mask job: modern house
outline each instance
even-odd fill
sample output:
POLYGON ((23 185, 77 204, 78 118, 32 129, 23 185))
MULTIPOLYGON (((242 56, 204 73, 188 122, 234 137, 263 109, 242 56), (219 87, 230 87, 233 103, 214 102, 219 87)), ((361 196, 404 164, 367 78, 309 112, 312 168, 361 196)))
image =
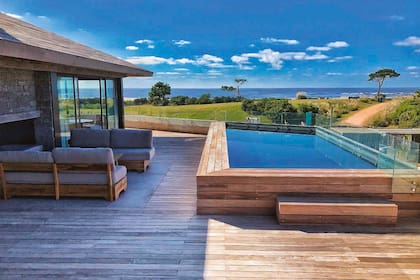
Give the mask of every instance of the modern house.
POLYGON ((46 149, 66 145, 70 129, 76 127, 88 127, 93 126, 107 128, 124 128, 123 109, 123 96, 122 77, 144 77, 153 76, 152 72, 138 67, 123 60, 65 38, 4 14, 0 14, 0 145, 4 150, 11 146, 28 145, 42 145, 46 149))

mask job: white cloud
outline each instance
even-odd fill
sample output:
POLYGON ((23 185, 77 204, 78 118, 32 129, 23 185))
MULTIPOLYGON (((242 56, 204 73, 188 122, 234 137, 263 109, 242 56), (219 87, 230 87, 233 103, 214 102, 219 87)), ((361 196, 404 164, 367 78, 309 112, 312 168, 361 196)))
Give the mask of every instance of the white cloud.
POLYGON ((305 50, 310 51, 317 51, 319 52, 324 51, 329 51, 333 48, 337 48, 348 47, 349 45, 347 42, 343 41, 336 41, 334 42, 330 42, 328 43, 324 46, 310 46, 305 50))
POLYGON ((126 61, 127 61, 134 64, 153 65, 160 64, 164 64, 175 65, 176 63, 175 59, 171 58, 165 58, 154 56, 134 56, 126 59, 126 61))
POLYGON ((289 45, 295 45, 299 44, 299 41, 294 39, 279 39, 270 37, 266 37, 264 38, 260 38, 261 41, 265 43, 283 43, 289 45))
POLYGON ((320 47, 315 46, 311 46, 309 47, 305 50, 310 51, 327 51, 331 50, 331 47, 324 46, 320 47))
POLYGON ((420 46, 420 37, 412 36, 410 36, 405 39, 401 41, 394 42, 394 45, 399 46, 420 46))
POLYGON ((390 17, 389 15, 389 19, 393 21, 401 21, 405 20, 405 17, 404 17, 400 15, 391 15, 390 17))
POLYGON ((219 76, 223 74, 219 71, 217 70, 210 70, 206 73, 208 73, 208 75, 215 76, 219 76))
POLYGON ((153 49, 155 48, 154 43, 154 41, 147 39, 140 39, 134 42, 138 44, 143 44, 147 45, 147 48, 153 49))
POLYGON ((173 43, 178 46, 181 47, 185 45, 187 45, 191 44, 191 41, 183 40, 173 40, 173 43))
POLYGON ((173 70, 184 72, 189 71, 189 69, 185 68, 176 68, 173 70))
POLYGON ((235 55, 231 57, 232 62, 239 64, 248 64, 249 62, 249 61, 248 57, 244 56, 241 56, 235 55))
POLYGON ((405 69, 410 70, 416 70, 420 69, 419 67, 415 66, 409 66, 405 69))
POLYGON ((239 69, 244 70, 251 70, 255 69, 255 66, 243 65, 239 65, 239 69))
POLYGON ((182 58, 180 59, 176 59, 175 62, 177 64, 192 64, 196 61, 186 58, 182 58))
POLYGON ((303 59, 304 60, 321 60, 326 59, 329 57, 325 55, 320 53, 317 53, 313 55, 307 55, 306 53, 303 59))
POLYGON ((237 55, 235 55, 231 57, 231 61, 237 64, 239 68, 239 69, 244 70, 251 70, 255 69, 255 66, 245 65, 250 63, 249 61, 249 57, 243 55, 239 56, 237 55))
POLYGON ((347 47, 350 45, 347 42, 343 41, 334 41, 336 42, 331 42, 326 45, 327 47, 334 48, 338 48, 347 47))
POLYGON ((342 74, 343 73, 335 72, 327 72, 326 75, 331 76, 341 76, 342 74))
POLYGON ((199 57, 195 60, 195 64, 196 64, 209 67, 212 68, 226 68, 233 67, 229 65, 225 65, 221 62, 225 61, 221 58, 213 55, 205 54, 200 57, 199 57))
POLYGON ((349 60, 353 58, 352 56, 339 56, 341 57, 336 57, 328 60, 328 62, 332 63, 341 61, 345 60, 349 60))
POLYGON ((126 46, 125 49, 128 50, 132 51, 137 50, 138 50, 138 47, 134 46, 126 46))
POLYGON ((23 19, 23 16, 17 14, 9 13, 1 11, 1 13, 3 13, 8 16, 18 19, 23 19))
POLYGON ((155 74, 160 75, 178 75, 181 73, 177 72, 158 72, 155 74))
POLYGON ((204 55, 198 58, 197 60, 198 64, 203 64, 205 65, 209 63, 216 63, 223 62, 223 59, 219 57, 213 55, 205 54, 204 55))
MULTIPOLYGON (((329 58, 326 55, 319 53, 313 55, 309 55, 304 52, 286 52, 282 53, 277 51, 273 51, 272 49, 265 49, 255 53, 246 53, 239 55, 232 56, 231 59, 233 62, 237 63, 240 68, 247 67, 243 64, 248 64, 250 58, 256 58, 259 62, 270 64, 272 68, 277 70, 281 69, 284 62, 284 60, 320 60, 329 58)), ((249 68, 245 70, 250 70, 248 65, 249 68)))
POLYGON ((231 66, 222 64, 223 59, 219 57, 207 54, 204 55, 195 59, 195 60, 187 58, 181 58, 177 59, 171 58, 166 58, 154 56, 135 56, 129 57, 125 60, 133 64, 154 65, 160 64, 177 65, 181 65, 190 64, 204 66, 212 68, 222 68, 233 67, 231 66))
POLYGON ((48 17, 46 16, 40 15, 38 16, 37 17, 37 18, 41 19, 45 20, 43 19, 48 19, 48 17))
POLYGON ((249 45, 249 47, 254 48, 255 47, 255 43, 254 45, 253 43, 249 45))

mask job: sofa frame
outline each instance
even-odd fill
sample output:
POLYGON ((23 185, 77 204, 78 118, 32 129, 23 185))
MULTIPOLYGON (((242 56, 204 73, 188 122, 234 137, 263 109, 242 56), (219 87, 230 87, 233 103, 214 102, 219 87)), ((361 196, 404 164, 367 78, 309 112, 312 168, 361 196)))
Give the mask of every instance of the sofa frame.
POLYGON ((99 197, 111 201, 118 199, 121 192, 127 190, 127 178, 126 176, 116 183, 112 183, 112 167, 110 163, 106 164, 78 164, 70 163, 66 164, 34 163, 0 163, 0 173, 3 196, 5 200, 14 196, 53 196, 57 201, 62 197, 99 197), (80 184, 60 184, 58 177, 59 171, 105 171, 107 175, 108 183, 103 185, 99 184, 92 185, 80 184), (23 184, 7 183, 5 179, 5 171, 14 172, 52 172, 54 179, 54 184, 23 184))
POLYGON ((63 184, 59 183, 59 196, 68 197, 102 197, 109 201, 113 201, 119 198, 120 192, 127 190, 127 177, 122 178, 121 180, 115 183, 112 182, 112 167, 110 163, 106 164, 97 164, 75 163, 57 163, 56 166, 57 173, 57 177, 60 172, 67 171, 78 171, 82 172, 87 171, 106 171, 108 184, 63 184))
POLYGON ((3 196, 5 200, 14 196, 50 196, 55 197, 57 201, 59 198, 58 181, 55 163, 18 163, 14 162, 12 163, 0 162, 0 173, 3 196), (18 183, 7 183, 5 177, 5 171, 16 172, 51 172, 54 177, 54 184, 40 184, 18 183))

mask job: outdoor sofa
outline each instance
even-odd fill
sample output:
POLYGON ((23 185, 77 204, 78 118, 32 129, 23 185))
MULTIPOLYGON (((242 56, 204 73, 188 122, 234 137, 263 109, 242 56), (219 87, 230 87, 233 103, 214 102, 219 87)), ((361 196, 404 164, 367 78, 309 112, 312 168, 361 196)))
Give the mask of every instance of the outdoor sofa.
POLYGON ((54 196, 57 200, 61 197, 65 196, 88 197, 102 197, 110 201, 116 200, 122 191, 127 189, 126 167, 116 165, 111 148, 57 148, 50 152, 16 151, 0 152, 0 174, 3 198, 5 199, 15 196, 54 196))
POLYGON ((119 165, 123 165, 127 167, 128 170, 135 170, 139 172, 144 172, 148 167, 155 154, 155 149, 153 145, 152 130, 130 129, 113 129, 109 130, 103 129, 94 129, 82 128, 71 130, 71 135, 69 143, 71 147, 92 148, 101 147, 107 147, 111 148, 119 165))

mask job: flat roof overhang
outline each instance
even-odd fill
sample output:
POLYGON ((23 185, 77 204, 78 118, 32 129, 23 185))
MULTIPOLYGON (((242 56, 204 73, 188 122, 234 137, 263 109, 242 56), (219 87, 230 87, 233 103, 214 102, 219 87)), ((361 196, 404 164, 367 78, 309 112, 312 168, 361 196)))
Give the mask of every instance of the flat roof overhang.
POLYGON ((69 67, 88 69, 95 71, 114 73, 116 76, 125 77, 149 77, 153 76, 153 72, 148 70, 137 67, 135 65, 131 66, 122 65, 75 55, 65 53, 29 45, 18 42, 9 41, 0 39, 0 56, 8 57, 17 59, 21 59, 39 62, 51 64, 61 65, 69 67))

